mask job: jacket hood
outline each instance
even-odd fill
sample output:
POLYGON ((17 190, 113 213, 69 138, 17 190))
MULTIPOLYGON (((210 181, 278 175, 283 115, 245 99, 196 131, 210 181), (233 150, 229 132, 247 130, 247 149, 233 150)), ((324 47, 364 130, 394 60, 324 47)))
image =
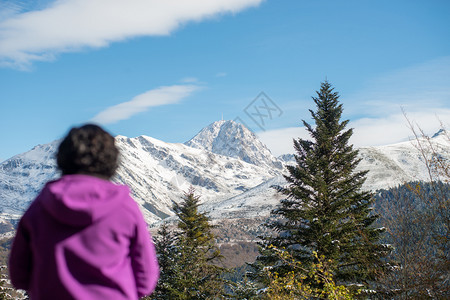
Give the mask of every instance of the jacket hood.
POLYGON ((57 180, 47 183, 42 192, 40 200, 45 210, 55 219, 60 223, 72 226, 87 226, 106 215, 113 210, 118 208, 122 201, 126 201, 130 194, 128 187, 123 185, 117 185, 109 181, 88 175, 80 175, 66 175, 57 180))

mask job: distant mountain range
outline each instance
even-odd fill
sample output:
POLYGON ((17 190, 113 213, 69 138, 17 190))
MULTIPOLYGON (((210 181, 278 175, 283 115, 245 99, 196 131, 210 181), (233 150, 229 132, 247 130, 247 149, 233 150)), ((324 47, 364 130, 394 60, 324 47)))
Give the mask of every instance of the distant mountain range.
MULTIPOLYGON (((168 143, 146 136, 131 138, 117 135, 116 143, 121 152, 120 166, 114 181, 129 185, 134 197, 149 224, 158 224, 161 220, 173 215, 172 204, 181 200, 184 192, 192 185, 201 197, 202 204, 201 209, 208 212, 213 220, 248 219, 267 217, 269 213, 281 198, 270 186, 284 184, 285 165, 294 163, 293 154, 274 157, 266 146, 259 140, 255 134, 242 125, 232 121, 218 121, 207 126, 186 143, 168 143)), ((15 156, 0 164, 0 218, 4 223, 15 222, 23 213, 46 182, 59 176, 55 161, 55 156, 59 140, 48 144, 35 146, 32 150, 15 156)), ((427 180, 427 172, 419 152, 410 141, 386 146, 360 148, 359 153, 361 160, 357 170, 369 170, 364 189, 373 190, 395 186, 412 180, 427 180)), ((450 159, 450 144, 444 137, 444 133, 440 132, 431 138, 443 156, 450 159)))

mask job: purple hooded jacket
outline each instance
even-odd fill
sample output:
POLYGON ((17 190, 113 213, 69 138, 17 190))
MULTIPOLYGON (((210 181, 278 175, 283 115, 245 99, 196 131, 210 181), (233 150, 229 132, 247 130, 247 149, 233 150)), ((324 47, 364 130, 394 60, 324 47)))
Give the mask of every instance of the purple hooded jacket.
POLYGON ((47 183, 39 195, 31 205, 20 221, 15 239, 12 246, 9 263, 11 281, 16 288, 27 290, 33 300, 44 299, 135 299, 150 294, 155 288, 159 275, 159 269, 155 252, 145 221, 136 203, 130 196, 129 188, 98 178, 86 175, 66 175, 57 180, 47 183))

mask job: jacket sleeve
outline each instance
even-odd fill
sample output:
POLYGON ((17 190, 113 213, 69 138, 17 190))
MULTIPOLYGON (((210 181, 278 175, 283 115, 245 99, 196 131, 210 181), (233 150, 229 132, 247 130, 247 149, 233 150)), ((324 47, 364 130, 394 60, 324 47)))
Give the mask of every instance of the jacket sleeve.
POLYGON ((150 233, 147 228, 147 226, 139 209, 136 204, 136 208, 138 211, 137 224, 134 239, 131 244, 131 251, 130 249, 132 267, 135 279, 138 297, 142 297, 151 294, 155 289, 159 276, 159 267, 156 254, 155 247, 151 239, 150 233))
POLYGON ((11 283, 18 289, 28 290, 30 286, 30 282, 32 269, 32 256, 29 233, 24 224, 24 220, 23 217, 19 223, 17 231, 11 249, 9 260, 9 270, 11 283))

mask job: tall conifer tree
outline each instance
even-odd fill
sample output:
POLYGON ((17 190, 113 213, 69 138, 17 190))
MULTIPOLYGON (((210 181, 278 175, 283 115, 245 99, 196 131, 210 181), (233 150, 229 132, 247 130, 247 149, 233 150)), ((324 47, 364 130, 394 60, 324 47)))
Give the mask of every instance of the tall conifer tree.
POLYGON ((382 271, 384 264, 382 259, 388 253, 388 247, 379 244, 381 230, 371 225, 378 217, 371 212, 373 202, 372 193, 360 190, 365 180, 366 171, 354 171, 360 161, 357 157, 357 152, 349 142, 353 129, 346 129, 349 120, 341 121, 343 106, 338 101, 339 95, 326 80, 317 93, 317 97, 312 97, 317 107, 316 111, 309 110, 315 123, 315 128, 303 120, 304 126, 311 136, 311 140, 298 139, 294 141, 296 166, 287 166, 290 175, 284 176, 289 184, 285 187, 278 187, 278 191, 287 196, 272 213, 276 220, 266 225, 275 230, 276 234, 263 240, 261 254, 256 264, 262 265, 275 264, 280 272, 283 273, 283 264, 274 262, 274 256, 270 255, 269 244, 288 251, 307 268, 314 260, 313 251, 329 260, 333 261, 332 271, 337 282, 344 285, 364 284, 375 279, 378 271, 382 271))

